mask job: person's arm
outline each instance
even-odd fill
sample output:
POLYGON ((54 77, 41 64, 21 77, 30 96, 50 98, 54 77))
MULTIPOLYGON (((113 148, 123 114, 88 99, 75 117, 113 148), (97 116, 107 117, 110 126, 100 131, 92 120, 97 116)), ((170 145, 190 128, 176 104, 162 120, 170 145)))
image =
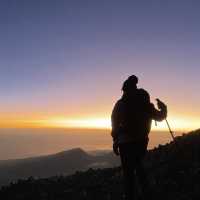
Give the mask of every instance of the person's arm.
POLYGON ((119 155, 118 146, 118 135, 120 127, 121 121, 120 115, 121 113, 120 102, 118 101, 115 105, 112 112, 111 119, 112 128, 111 135, 113 139, 113 152, 117 155, 119 155))
POLYGON ((151 104, 151 108, 152 118, 157 121, 161 121, 167 118, 167 107, 163 102, 158 99, 156 99, 157 101, 157 103, 159 110, 156 109, 154 105, 155 104, 151 104))
POLYGON ((118 138, 117 140, 118 136, 119 124, 120 123, 119 114, 120 110, 119 112, 120 108, 119 110, 119 102, 117 102, 114 107, 112 112, 111 119, 111 124, 112 128, 111 135, 113 139, 113 143, 117 143, 118 142, 118 138))

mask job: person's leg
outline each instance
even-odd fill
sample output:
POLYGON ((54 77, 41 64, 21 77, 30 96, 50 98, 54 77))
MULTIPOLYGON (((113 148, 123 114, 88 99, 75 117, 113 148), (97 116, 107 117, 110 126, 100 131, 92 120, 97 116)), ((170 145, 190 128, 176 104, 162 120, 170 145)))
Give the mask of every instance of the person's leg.
POLYGON ((138 152, 136 163, 137 163, 136 166, 136 174, 138 178, 139 183, 141 187, 142 195, 144 198, 145 199, 151 199, 151 195, 150 186, 146 172, 143 165, 143 160, 146 153, 146 147, 141 144, 140 147, 137 148, 140 149, 138 152))
POLYGON ((126 199, 129 200, 133 200, 134 198, 134 192, 135 174, 135 160, 133 155, 132 146, 131 144, 127 143, 128 144, 123 144, 119 146, 121 161, 123 171, 124 179, 124 183, 126 199))
POLYGON ((143 192, 145 192, 148 186, 147 176, 144 168, 142 162, 142 160, 139 160, 136 166, 136 175, 137 173, 138 180, 141 186, 143 192))
POLYGON ((151 200, 153 197, 153 193, 152 188, 149 181, 148 177, 142 163, 141 161, 140 164, 139 162, 136 168, 136 175, 138 179, 139 185, 140 183, 141 190, 140 190, 142 194, 143 199, 146 200, 146 199, 151 200))

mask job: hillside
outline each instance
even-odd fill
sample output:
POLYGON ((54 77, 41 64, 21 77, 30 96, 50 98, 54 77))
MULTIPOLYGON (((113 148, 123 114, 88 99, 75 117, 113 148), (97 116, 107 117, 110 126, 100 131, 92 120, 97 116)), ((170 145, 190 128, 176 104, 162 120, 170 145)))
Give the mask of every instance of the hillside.
MULTIPOLYGON (((154 199, 171 200, 195 200, 200 198, 200 189, 199 191, 200 183, 200 130, 198 130, 176 138, 176 143, 172 142, 149 151, 144 163, 146 167, 147 172, 149 172, 149 180, 154 197, 154 199)), ((3 187, 0 192, 0 196, 5 200, 10 199, 14 200, 17 199, 23 200, 28 199, 35 199, 40 200, 51 199, 62 200, 66 199, 71 200, 109 200, 118 200, 122 199, 122 177, 120 168, 110 168, 106 169, 90 169, 85 172, 77 172, 73 175, 69 176, 58 176, 45 179, 38 179, 30 178, 26 180, 20 180, 16 183, 6 187, 3 187)))

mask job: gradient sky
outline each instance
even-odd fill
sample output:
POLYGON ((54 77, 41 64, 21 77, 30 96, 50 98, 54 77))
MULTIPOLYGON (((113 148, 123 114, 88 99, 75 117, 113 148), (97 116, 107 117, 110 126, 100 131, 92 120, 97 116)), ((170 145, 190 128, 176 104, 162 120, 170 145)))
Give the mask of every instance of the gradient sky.
POLYGON ((200 123, 200 108, 199 104, 200 94, 200 27, 199 23, 200 15, 200 2, 196 0, 147 1, 91 0, 16 0, 1 0, 0 5, 0 22, 1 26, 0 37, 0 112, 1 126, 13 127, 23 122, 30 124, 48 123, 62 125, 66 123, 65 119, 72 120, 72 124, 81 123, 89 125, 87 119, 91 122, 104 124, 104 120, 109 120, 111 111, 114 103, 121 95, 121 86, 123 82, 129 75, 134 74, 138 75, 140 79, 139 87, 143 87, 149 91, 153 102, 157 96, 168 104, 170 118, 175 128, 197 128, 200 123))

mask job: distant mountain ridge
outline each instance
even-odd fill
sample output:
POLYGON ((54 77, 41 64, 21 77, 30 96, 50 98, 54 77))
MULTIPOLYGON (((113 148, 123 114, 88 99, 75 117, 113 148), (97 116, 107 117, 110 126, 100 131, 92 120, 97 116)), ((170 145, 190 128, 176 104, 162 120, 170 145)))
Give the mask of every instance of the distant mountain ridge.
POLYGON ((0 186, 7 184, 12 181, 19 179, 27 178, 31 176, 38 177, 42 178, 47 177, 59 175, 68 175, 76 172, 77 171, 82 171, 86 170, 91 167, 96 168, 114 167, 119 164, 118 158, 114 157, 112 153, 108 152, 104 154, 95 155, 89 154, 79 148, 69 150, 60 152, 55 154, 44 156, 20 159, 4 160, 0 161, 0 186))

